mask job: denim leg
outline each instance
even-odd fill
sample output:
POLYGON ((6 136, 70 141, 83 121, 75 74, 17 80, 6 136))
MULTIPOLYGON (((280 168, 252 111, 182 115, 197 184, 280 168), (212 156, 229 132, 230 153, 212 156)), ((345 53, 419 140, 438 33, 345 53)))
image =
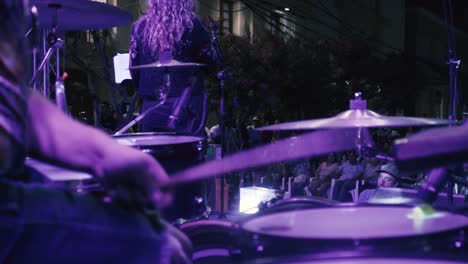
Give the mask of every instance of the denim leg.
POLYGON ((353 190, 355 187, 356 181, 354 180, 344 180, 341 189, 337 198, 338 201, 345 202, 349 201, 349 197, 350 197, 349 191, 353 190))
POLYGON ((338 200, 339 196, 341 192, 342 187, 345 181, 343 180, 337 180, 334 185, 332 195, 332 199, 334 200, 338 200))
MULTIPOLYGON (((8 253, 7 262, 12 263, 133 263, 169 263, 169 256, 165 256, 162 246, 166 244, 167 238, 163 230, 157 231, 147 216, 135 210, 121 208, 112 204, 107 204, 90 195, 77 193, 65 190, 51 189, 39 186, 27 185, 9 186, 19 193, 20 211, 15 220, 21 227, 19 234, 10 234, 9 238, 13 245, 8 253)), ((0 226, 5 227, 3 221, 0 226)))
POLYGON ((13 248, 19 237, 21 233, 22 225, 20 220, 19 222, 19 202, 16 194, 14 190, 10 190, 7 186, 0 183, 0 263, 5 263, 8 256, 10 252, 13 248))

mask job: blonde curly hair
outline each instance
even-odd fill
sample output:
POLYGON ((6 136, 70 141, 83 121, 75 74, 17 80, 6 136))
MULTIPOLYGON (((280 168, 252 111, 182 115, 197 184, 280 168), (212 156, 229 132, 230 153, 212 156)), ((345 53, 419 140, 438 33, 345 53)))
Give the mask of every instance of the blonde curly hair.
POLYGON ((146 20, 145 27, 143 31, 143 41, 152 52, 157 53, 164 50, 174 50, 175 45, 179 43, 186 29, 193 29, 194 7, 193 0, 147 0, 148 10, 145 19, 146 20))

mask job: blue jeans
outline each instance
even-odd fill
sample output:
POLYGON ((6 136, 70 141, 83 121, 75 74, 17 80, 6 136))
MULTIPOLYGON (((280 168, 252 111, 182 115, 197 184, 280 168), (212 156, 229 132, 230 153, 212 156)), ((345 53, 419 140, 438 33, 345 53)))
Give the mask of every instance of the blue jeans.
POLYGON ((348 191, 350 191, 354 189, 356 184, 356 180, 336 180, 335 183, 333 191, 333 196, 332 194, 333 199, 342 202, 351 202, 352 198, 348 191))
POLYGON ((49 188, 40 185, 24 184, 2 181, 0 185, 0 263, 147 263, 169 263, 169 258, 166 247, 167 235, 157 217, 150 217, 135 210, 121 208, 115 205, 102 202, 97 198, 89 194, 82 194, 66 190, 49 188))

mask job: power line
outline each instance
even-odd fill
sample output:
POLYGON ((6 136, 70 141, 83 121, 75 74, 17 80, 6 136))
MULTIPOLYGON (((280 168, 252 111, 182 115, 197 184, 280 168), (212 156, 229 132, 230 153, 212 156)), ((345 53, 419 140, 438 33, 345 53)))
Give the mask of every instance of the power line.
MULTIPOLYGON (((271 11, 260 5, 251 1, 253 0, 243 0, 244 3, 249 6, 252 11, 258 15, 261 13, 262 20, 267 23, 273 27, 277 30, 284 34, 283 30, 278 30, 278 25, 279 28, 283 27, 292 31, 296 30, 280 21, 276 24, 269 21, 264 17, 266 17, 271 20, 275 20, 273 16, 266 14, 271 11), (246 1, 250 1, 250 4, 247 4, 246 1), (255 7, 251 6, 255 4, 255 7)), ((328 40, 333 42, 343 47, 344 45, 337 40, 327 35, 322 33, 302 24, 298 23, 295 21, 282 14, 278 13, 278 16, 289 22, 293 23, 295 26, 299 26, 303 28, 307 31, 328 40)), ((298 38, 291 34, 290 34, 294 38, 298 38)), ((308 39, 303 37, 301 38, 306 40, 308 39)))
POLYGON ((198 0, 198 2, 202 4, 204 6, 211 10, 218 12, 229 13, 235 13, 243 11, 247 9, 248 9, 248 7, 244 7, 237 10, 230 11, 228 10, 224 10, 222 11, 218 9, 214 8, 210 5, 201 0, 198 0))
MULTIPOLYGON (((299 23, 287 17, 286 15, 277 13, 279 17, 280 16, 284 19, 294 24, 299 26, 309 32, 311 32, 321 36, 322 37, 333 41, 342 46, 344 45, 341 43, 329 36, 325 34, 311 28, 305 25, 299 23)), ((316 21, 338 33, 342 33, 341 31, 331 26, 320 20, 316 19, 311 19, 310 18, 298 15, 293 13, 295 16, 306 20, 310 19, 310 20, 316 21)), ((281 7, 263 0, 259 1, 262 2, 277 9, 281 8, 281 7)), ((389 55, 383 51, 379 49, 375 49, 376 52, 381 54, 385 56, 389 55)), ((260 8, 267 12, 271 11, 269 10, 264 6, 262 6, 258 4, 255 4, 260 8)), ((360 36, 361 39, 368 41, 368 39, 364 37, 360 36)), ((401 50, 391 47, 395 50, 399 51, 401 50)), ((349 36, 346 38, 350 38, 353 36, 349 36)))
MULTIPOLYGON (((287 13, 290 13, 297 17, 301 18, 305 20, 310 20, 318 23, 322 25, 331 29, 336 32, 340 32, 339 30, 331 26, 325 22, 319 19, 314 17, 310 17, 306 15, 306 13, 302 13, 302 15, 299 14, 297 6, 292 6, 293 8, 287 13)), ((269 1, 260 0, 260 2, 262 2, 267 5, 271 6, 277 9, 281 9, 281 7, 272 3, 268 2, 269 1)))
MULTIPOLYGON (((298 15, 295 11, 290 12, 295 16, 299 18, 301 18, 305 20, 311 20, 316 22, 328 28, 329 28, 338 33, 342 33, 337 29, 316 18, 307 17, 302 15, 298 15)), ((309 31, 314 33, 325 37, 330 37, 325 34, 311 28, 305 25, 299 23, 293 20, 288 18, 287 16, 282 14, 277 14, 279 15, 286 20, 290 21, 290 22, 300 26, 301 27, 309 31)), ((273 7, 277 9, 281 8, 280 7, 272 3, 266 1, 260 0, 260 2, 264 3, 273 7)), ((265 8, 262 9, 269 11, 265 8)))
POLYGON ((306 0, 298 0, 300 1, 313 7, 314 7, 335 20, 343 26, 352 31, 355 31, 358 36, 368 41, 380 44, 382 48, 383 47, 386 47, 393 50, 397 51, 401 51, 401 49, 397 48, 396 48, 385 42, 377 39, 373 40, 367 39, 366 35, 367 35, 365 32, 346 22, 337 16, 331 11, 319 0, 317 0, 321 6, 318 5, 306 0))
MULTIPOLYGON (((264 16, 266 15, 260 10, 252 5, 252 2, 250 2, 247 0, 242 0, 242 1, 254 14, 258 16, 266 23, 275 29, 283 34, 287 34, 294 38, 295 38, 295 36, 287 32, 284 32, 282 28, 278 25, 270 21, 265 17, 267 17, 270 19, 272 19, 272 17, 268 16, 264 16)), ((280 22, 285 28, 292 29, 286 25, 285 25, 280 22)))

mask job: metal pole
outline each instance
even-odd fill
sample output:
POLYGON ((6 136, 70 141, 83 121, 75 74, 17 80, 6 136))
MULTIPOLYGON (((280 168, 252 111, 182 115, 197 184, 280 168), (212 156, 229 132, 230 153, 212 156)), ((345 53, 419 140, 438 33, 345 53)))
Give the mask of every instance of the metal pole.
MULTIPOLYGON (((48 64, 47 62, 44 66, 42 74, 42 82, 43 80, 42 87, 42 92, 44 96, 48 98, 49 96, 48 90, 49 82, 49 69, 48 64)), ((46 56, 48 48, 47 47, 47 37, 48 33, 47 30, 43 30, 42 39, 42 45, 43 55, 46 56)))

